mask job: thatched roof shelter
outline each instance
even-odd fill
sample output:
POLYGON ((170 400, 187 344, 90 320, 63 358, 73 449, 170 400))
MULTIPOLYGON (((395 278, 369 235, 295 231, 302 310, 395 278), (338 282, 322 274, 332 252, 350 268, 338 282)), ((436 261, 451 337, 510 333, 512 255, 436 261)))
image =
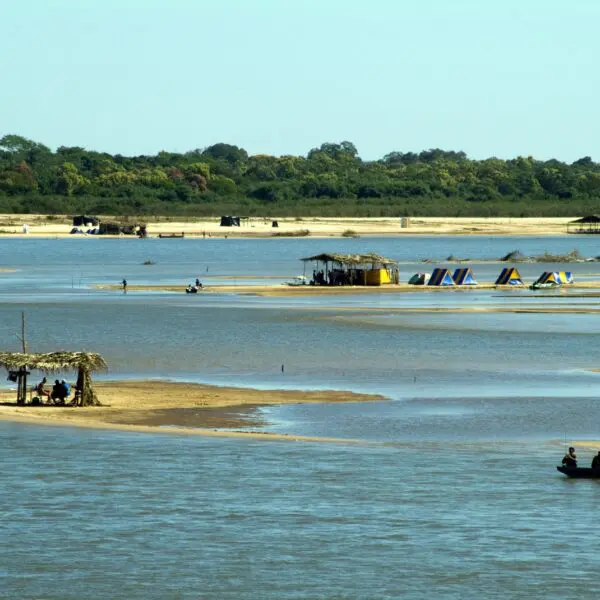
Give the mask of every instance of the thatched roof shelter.
POLYGON ((100 404, 93 387, 91 377, 91 372, 108 369, 106 363, 101 355, 96 353, 59 351, 47 353, 32 353, 0 352, 0 367, 4 367, 8 370, 16 372, 19 377, 19 403, 24 403, 26 396, 26 377, 29 369, 36 369, 48 374, 69 370, 78 372, 77 377, 75 403, 80 406, 88 406, 100 404))
POLYGON ((592 234, 600 233, 600 215, 589 215, 567 223, 567 233, 594 233, 592 234))
POLYGON ((589 215, 572 221, 569 222, 571 223, 600 223, 600 216, 596 215, 589 215))
POLYGON ((360 254, 349 254, 326 253, 300 259, 305 262, 314 261, 329 263, 330 262, 340 264, 340 265, 351 266, 371 264, 379 264, 383 266, 389 266, 398 265, 397 261, 382 256, 374 253, 360 254))
POLYGON ((312 261, 317 263, 318 270, 320 262, 324 264, 324 270, 313 271, 312 285, 379 285, 391 283, 398 283, 399 273, 398 261, 373 253, 359 254, 324 253, 300 259, 304 262, 306 268, 306 263, 312 261))

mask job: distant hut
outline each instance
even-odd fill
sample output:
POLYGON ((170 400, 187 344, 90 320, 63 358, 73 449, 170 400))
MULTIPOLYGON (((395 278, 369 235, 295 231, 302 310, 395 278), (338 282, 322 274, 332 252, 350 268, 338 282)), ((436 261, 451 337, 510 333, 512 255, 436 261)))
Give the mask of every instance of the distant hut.
POLYGON ((77 371, 77 381, 75 387, 75 395, 73 403, 78 406, 91 406, 100 405, 92 383, 91 372, 107 369, 107 365, 100 354, 84 352, 69 352, 61 351, 57 352, 32 354, 28 353, 0 352, 0 365, 6 368, 9 372, 9 379, 18 381, 17 404, 25 404, 27 397, 27 377, 31 370, 39 370, 46 374, 68 371, 77 371))
POLYGON ((240 217, 238 216, 224 215, 226 216, 221 216, 220 222, 220 226, 225 227, 240 226, 240 217))
POLYGON ((99 219, 95 217, 83 215, 78 215, 73 217, 73 227, 93 227, 99 225, 99 219))
POLYGON ((379 286, 389 284, 397 284, 399 280, 399 269, 397 261, 373 253, 365 254, 343 254, 331 253, 317 255, 301 259, 305 263, 314 262, 316 267, 313 272, 312 285, 328 285, 332 286, 341 285, 379 286))
POLYGON ((98 229, 98 235, 135 235, 138 233, 139 225, 140 224, 134 223, 106 222, 100 222, 98 229))
POLYGON ((98 233, 101 235, 119 235, 121 232, 121 227, 119 223, 113 222, 100 222, 98 233))
POLYGON ((578 234, 600 234, 600 216, 596 215, 589 215, 567 223, 567 233, 578 234))

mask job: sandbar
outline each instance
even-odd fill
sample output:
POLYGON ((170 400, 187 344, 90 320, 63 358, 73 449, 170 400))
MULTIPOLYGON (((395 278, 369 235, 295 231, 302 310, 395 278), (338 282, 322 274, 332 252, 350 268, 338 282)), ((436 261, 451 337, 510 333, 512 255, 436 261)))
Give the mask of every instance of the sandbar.
MULTIPOLYGON (((241 295, 250 295, 268 297, 325 296, 368 294, 386 294, 424 292, 431 293, 447 293, 459 291, 496 290, 511 292, 517 292, 527 290, 527 286, 497 286, 492 283, 480 283, 476 286, 449 286, 445 287, 416 285, 410 285, 406 283, 381 286, 315 286, 311 285, 293 286, 280 284, 266 285, 237 284, 233 285, 207 285, 197 294, 192 295, 199 297, 207 293, 223 293, 241 295)), ((127 292, 170 292, 185 293, 186 285, 142 285, 129 283, 127 292)), ((553 293, 559 291, 567 298, 570 290, 586 289, 600 290, 600 281, 584 281, 553 289, 553 293)), ((98 289, 115 291, 122 290, 121 284, 96 284, 93 288, 98 289)), ((543 297, 543 292, 539 291, 539 297, 543 297)))
MULTIPOLYGON (((600 441, 586 440, 582 441, 570 442, 570 445, 588 448, 593 448, 597 450, 600 450, 600 441)), ((586 464, 585 464, 581 464, 578 466, 590 466, 586 464)), ((578 462, 580 462, 579 459, 578 462)))
POLYGON ((271 440, 290 440, 355 443, 359 440, 277 434, 259 430, 265 423, 253 409, 259 406, 287 404, 314 403, 382 401, 387 399, 381 395, 332 390, 307 391, 299 390, 259 390, 246 388, 224 387, 188 383, 157 381, 112 381, 108 382, 96 382, 95 387, 102 406, 95 407, 19 406, 15 404, 15 391, 3 390, 0 394, 0 420, 35 424, 69 426, 142 432, 237 437, 271 440), (230 431, 243 428, 247 431, 230 431))

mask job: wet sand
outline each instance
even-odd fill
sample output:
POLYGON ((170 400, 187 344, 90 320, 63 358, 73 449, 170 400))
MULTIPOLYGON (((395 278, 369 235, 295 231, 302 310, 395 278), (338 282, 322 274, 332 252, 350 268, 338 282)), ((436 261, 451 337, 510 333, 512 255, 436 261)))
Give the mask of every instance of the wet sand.
POLYGON ((346 443, 354 440, 274 434, 259 430, 265 424, 254 409, 259 406, 306 403, 384 401, 384 396, 331 390, 317 391, 287 390, 262 390, 160 381, 117 381, 96 383, 95 387, 103 406, 96 407, 18 406, 14 404, 16 391, 0 391, 0 420, 15 421, 34 424, 56 425, 144 432, 255 438, 255 439, 321 441, 346 443), (254 430, 241 432, 228 430, 241 428, 254 430))

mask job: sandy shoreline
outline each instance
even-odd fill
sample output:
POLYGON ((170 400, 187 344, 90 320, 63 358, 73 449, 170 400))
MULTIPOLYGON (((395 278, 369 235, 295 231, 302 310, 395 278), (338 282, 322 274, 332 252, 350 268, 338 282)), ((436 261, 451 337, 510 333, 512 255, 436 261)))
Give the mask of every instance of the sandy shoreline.
POLYGON ((0 391, 0 420, 42 425, 69 426, 143 432, 252 438, 256 439, 321 441, 347 443, 357 440, 275 434, 259 431, 264 422, 252 410, 259 406, 306 403, 384 401, 384 396, 331 390, 317 391, 287 390, 261 390, 186 383, 155 381, 96 382, 97 393, 103 406, 82 408, 46 406, 18 406, 14 404, 16 391, 0 391), (258 430, 242 432, 228 430, 253 427, 258 430))
MULTIPOLYGON (((201 298, 202 294, 219 293, 227 293, 241 295, 251 295, 267 297, 324 296, 336 296, 352 294, 386 294, 420 292, 437 293, 449 293, 458 291, 497 290, 509 293, 527 290, 529 286, 497 286, 493 283, 480 283, 476 286, 453 286, 443 287, 402 284, 378 286, 291 286, 280 284, 258 285, 241 284, 231 285, 213 285, 205 286, 202 291, 190 296, 201 298)), ((128 283, 127 292, 166 292, 185 293, 187 285, 141 285, 128 283)), ((571 284, 558 289, 563 290, 591 289, 600 291, 600 281, 588 281, 571 284)), ((94 289, 121 291, 122 287, 117 284, 95 284, 94 289)), ((539 297, 543 297, 543 291, 539 291, 539 297)))
MULTIPOLYGON (((535 236, 567 235, 566 224, 578 217, 520 218, 436 217, 411 217, 403 228, 401 218, 329 218, 309 217, 287 218, 255 218, 243 219, 241 227, 220 227, 219 217, 203 218, 131 217, 129 223, 146 223, 149 237, 173 234, 199 238, 241 238, 326 237, 424 235, 529 235, 535 236), (278 228, 272 227, 272 221, 277 221, 278 228)), ((29 225, 29 232, 25 237, 86 237, 69 235, 73 225, 71 216, 61 215, 0 215, 0 236, 24 236, 23 225, 29 225)), ((124 221, 118 217, 99 217, 104 221, 124 221)), ((105 239, 116 236, 99 236, 105 239)))

